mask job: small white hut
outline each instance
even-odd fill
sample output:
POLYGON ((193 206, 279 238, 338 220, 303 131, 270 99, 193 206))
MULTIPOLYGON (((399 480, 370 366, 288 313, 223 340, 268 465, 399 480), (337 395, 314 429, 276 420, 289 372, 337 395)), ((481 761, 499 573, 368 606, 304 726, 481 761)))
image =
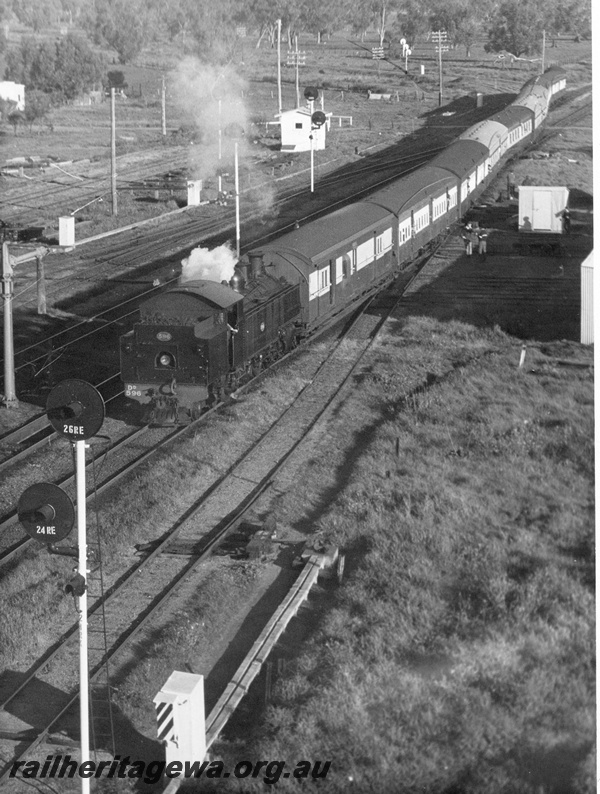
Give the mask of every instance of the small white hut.
POLYGON ((16 103, 16 110, 24 111, 25 107, 25 86, 11 81, 2 81, 0 84, 0 99, 11 101, 16 103))
POLYGON ((298 152, 311 150, 311 133, 313 138, 312 147, 314 151, 325 149, 326 139, 326 130, 330 127, 331 113, 325 114, 327 120, 321 127, 315 127, 311 121, 311 112, 308 107, 304 107, 282 112, 280 117, 281 137, 281 150, 298 152))

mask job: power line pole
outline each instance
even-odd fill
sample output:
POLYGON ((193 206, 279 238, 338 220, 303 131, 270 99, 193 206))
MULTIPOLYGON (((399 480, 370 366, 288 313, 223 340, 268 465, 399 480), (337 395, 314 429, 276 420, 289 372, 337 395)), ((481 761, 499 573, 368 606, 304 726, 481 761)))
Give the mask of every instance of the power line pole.
POLYGON ((546 33, 544 28, 543 32, 542 45, 541 71, 542 75, 543 74, 545 69, 545 60, 546 38, 546 33))
POLYGON ((115 109, 115 91, 114 87, 111 87, 111 186, 112 208, 112 215, 117 216, 117 197, 116 174, 116 132, 115 109))
POLYGON ((166 137, 166 88, 165 77, 163 73, 162 78, 161 103, 162 109, 162 113, 161 117, 162 123, 162 135, 166 137))

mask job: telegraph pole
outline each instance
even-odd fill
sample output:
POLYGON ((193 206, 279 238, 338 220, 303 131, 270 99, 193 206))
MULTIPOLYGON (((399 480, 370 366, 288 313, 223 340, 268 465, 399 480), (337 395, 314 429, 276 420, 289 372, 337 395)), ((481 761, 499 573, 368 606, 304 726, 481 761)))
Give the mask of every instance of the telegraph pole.
POLYGON ((277 19, 278 35, 277 58, 278 91, 278 101, 279 113, 281 117, 282 111, 282 96, 281 73, 281 29, 282 23, 281 19, 277 19))
POLYGON ((296 106, 298 109, 300 106, 300 99, 299 76, 299 60, 298 41, 298 37, 296 34, 295 39, 295 65, 296 87, 296 95, 297 99, 296 106))

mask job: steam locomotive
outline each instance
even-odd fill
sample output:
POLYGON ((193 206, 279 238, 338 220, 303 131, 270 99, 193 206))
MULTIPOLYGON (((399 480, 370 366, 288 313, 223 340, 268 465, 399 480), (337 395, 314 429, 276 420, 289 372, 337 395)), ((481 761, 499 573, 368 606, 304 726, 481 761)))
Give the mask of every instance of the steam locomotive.
POLYGON ((526 83, 513 103, 502 111, 466 130, 431 162, 361 200, 285 234, 239 259, 231 278, 222 282, 205 279, 187 281, 142 303, 139 322, 121 338, 121 373, 126 396, 145 407, 145 421, 157 424, 185 423, 198 416, 209 403, 247 380, 362 295, 383 285, 411 263, 419 251, 464 215, 508 157, 534 138, 546 119, 551 99, 566 88, 566 72, 555 66, 526 83))

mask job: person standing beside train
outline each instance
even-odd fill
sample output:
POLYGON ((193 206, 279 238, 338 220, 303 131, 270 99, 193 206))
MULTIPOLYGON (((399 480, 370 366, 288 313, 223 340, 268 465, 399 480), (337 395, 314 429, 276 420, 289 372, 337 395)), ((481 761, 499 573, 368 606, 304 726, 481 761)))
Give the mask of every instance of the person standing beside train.
POLYGON ((464 242, 465 246, 465 254, 468 256, 472 255, 473 249, 473 239, 474 235, 472 227, 470 223, 467 223, 465 226, 461 236, 464 242))
POLYGON ((482 255, 484 262, 487 254, 487 242, 488 234, 486 229, 480 228, 477 233, 478 243, 478 252, 481 257, 482 255))

